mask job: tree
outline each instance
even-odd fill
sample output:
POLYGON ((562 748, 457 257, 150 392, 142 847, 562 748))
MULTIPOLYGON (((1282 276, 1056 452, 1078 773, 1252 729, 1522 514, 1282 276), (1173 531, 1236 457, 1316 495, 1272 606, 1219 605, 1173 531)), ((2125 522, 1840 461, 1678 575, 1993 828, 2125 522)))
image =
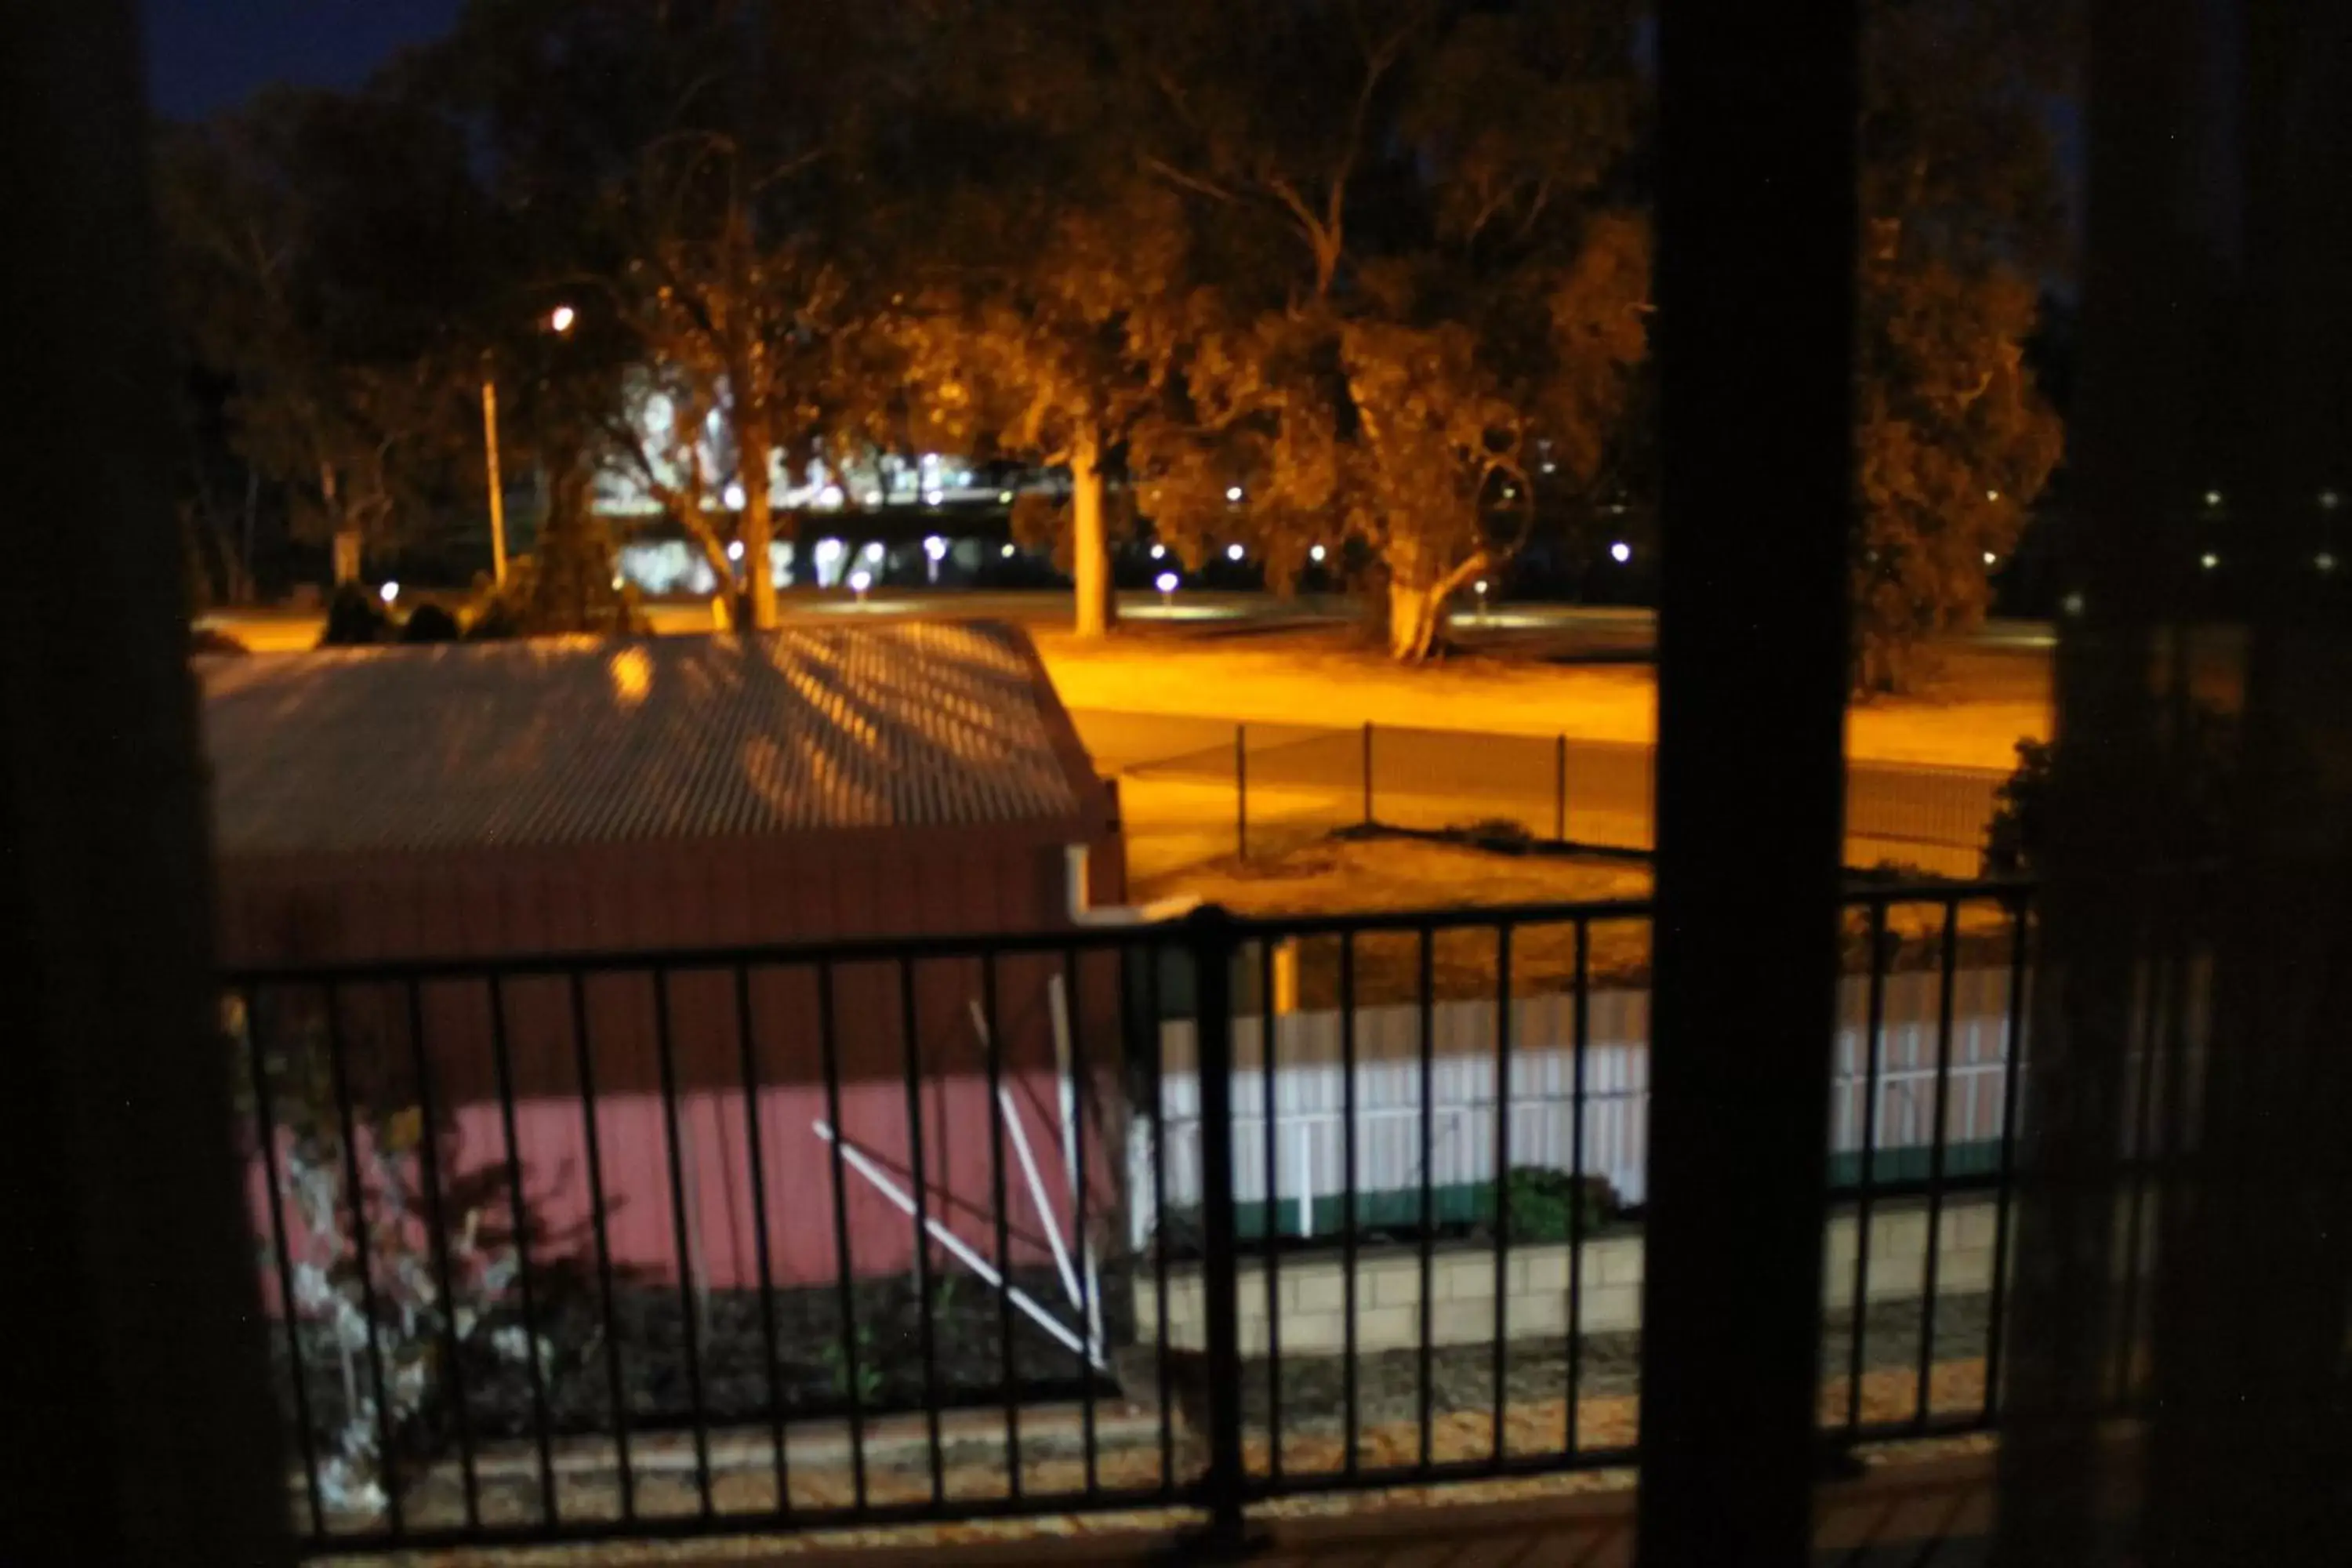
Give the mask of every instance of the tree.
POLYGON ((1989 602, 1988 566, 2013 550, 2031 507, 2058 460, 2063 434, 2024 356, 2037 322, 2036 269, 2058 259, 2060 196, 2035 63, 2065 55, 2048 36, 2064 24, 2064 9, 1968 0, 1876 0, 1867 16, 1862 153, 1856 434, 1858 526, 1852 553, 1854 685, 1859 693, 1901 689, 1924 671, 1927 639, 1979 623, 1989 602))
POLYGON ((1277 581, 1294 576, 1318 543, 1349 542, 1376 564, 1388 647, 1399 659, 1424 658, 1435 647, 1447 597, 1509 556, 1534 523, 1538 444, 1570 483, 1597 483, 1615 446, 1646 343, 1647 228, 1619 207, 1612 183, 1632 142, 1636 106, 1630 17, 1612 6, 1490 11, 1408 3, 1290 8, 1243 58, 1266 74, 1257 83, 1232 83, 1213 6, 1192 8, 1197 26, 1147 49, 1164 150, 1146 153, 1146 165, 1191 199, 1199 223, 1258 232, 1256 240, 1222 246, 1224 331, 1210 333, 1180 367, 1186 417, 1143 432, 1137 467, 1154 524, 1197 553, 1210 530, 1252 538, 1277 581))
POLYGON ((479 300, 488 236, 461 143, 416 102, 389 90, 349 94, 273 92, 207 126, 166 132, 159 150, 159 183, 172 302, 188 361, 226 384, 223 405, 231 446, 253 473, 281 488, 295 532, 334 541, 338 581, 355 576, 362 553, 411 537, 467 447, 470 366, 448 330, 479 300))

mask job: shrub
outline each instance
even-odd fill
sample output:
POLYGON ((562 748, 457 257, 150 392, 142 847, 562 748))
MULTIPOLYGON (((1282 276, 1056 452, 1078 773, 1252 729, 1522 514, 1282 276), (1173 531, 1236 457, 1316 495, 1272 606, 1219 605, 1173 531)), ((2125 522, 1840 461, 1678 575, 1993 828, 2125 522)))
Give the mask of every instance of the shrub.
POLYGON ((374 645, 390 639, 390 622, 377 596, 362 584, 354 582, 339 585, 331 603, 320 643, 322 647, 374 645))
POLYGON ((401 641, 412 644, 450 642, 459 639, 460 628, 455 616, 440 605, 428 603, 421 605, 408 616, 401 634, 401 641))
MULTIPOLYGON (((1574 1233, 1580 1206, 1582 1230, 1587 1236, 1614 1217, 1622 1207, 1607 1178, 1592 1173, 1580 1178, 1553 1167, 1514 1167, 1507 1174, 1509 1239, 1514 1242, 1555 1242, 1568 1240, 1574 1233)), ((1491 1228, 1496 1215, 1496 1188, 1489 1183, 1480 1194, 1479 1205, 1482 1221, 1491 1228)))

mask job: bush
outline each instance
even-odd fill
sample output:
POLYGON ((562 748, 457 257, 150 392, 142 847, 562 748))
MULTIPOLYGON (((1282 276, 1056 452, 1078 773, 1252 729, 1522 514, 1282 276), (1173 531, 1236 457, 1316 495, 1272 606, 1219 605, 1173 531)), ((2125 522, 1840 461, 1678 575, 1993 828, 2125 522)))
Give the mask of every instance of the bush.
POLYGON ((450 642, 459 639, 460 630, 457 618, 448 611, 439 605, 428 603, 421 605, 409 616, 401 634, 400 641, 412 644, 450 642))
POLYGON ((1987 876, 2021 875, 2032 870, 2045 830, 2053 752, 2050 744, 2022 738, 2016 742, 2017 766, 1996 792, 1996 811, 1988 826, 1983 865, 1987 876))
POLYGON ((339 585, 330 605, 320 647, 369 646, 390 640, 390 621, 376 595, 362 584, 354 582, 339 585))
MULTIPOLYGON (((1575 1232, 1576 1215, 1580 1206, 1582 1233, 1589 1235, 1616 1216, 1622 1207, 1607 1178, 1593 1173, 1579 1178, 1568 1172, 1548 1167, 1514 1167, 1507 1175, 1509 1239, 1513 1242, 1566 1242, 1575 1232)), ((1494 1186, 1490 1183, 1480 1196, 1481 1219, 1491 1228, 1495 1221, 1496 1208, 1494 1186)))

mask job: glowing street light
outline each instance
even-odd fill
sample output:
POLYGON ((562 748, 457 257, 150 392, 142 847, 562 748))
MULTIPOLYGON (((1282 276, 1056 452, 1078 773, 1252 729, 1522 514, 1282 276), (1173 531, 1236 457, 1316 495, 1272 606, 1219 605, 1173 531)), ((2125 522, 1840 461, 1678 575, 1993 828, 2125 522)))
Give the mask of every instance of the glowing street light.
POLYGON ((880 562, 885 553, 885 546, 879 542, 870 542, 865 545, 862 554, 866 560, 880 562))
POLYGON ((927 577, 929 582, 934 584, 938 582, 940 564, 948 552, 949 542, 943 536, 932 535, 926 538, 922 544, 927 561, 927 577))
POLYGON ((929 506, 937 507, 942 504, 945 493, 940 489, 935 488, 925 491, 924 501, 929 506))
POLYGON ((725 487, 722 496, 723 504, 730 510, 740 510, 746 505, 747 498, 744 487, 740 483, 730 482, 725 487))
POLYGON ((2085 605, 2084 596, 2080 591, 2067 593, 2062 601, 2061 608, 2068 616, 2078 617, 2083 615, 2085 605))
POLYGON ((2332 573, 2337 564, 2336 558, 2331 552, 2322 551, 2315 556, 2315 566, 2323 574, 2332 573))
POLYGON ((2342 498, 2339 492, 2333 489, 2320 490, 2317 499, 2318 504, 2323 510, 2333 511, 2340 506, 2342 498))
POLYGON ((727 548, 727 555, 730 561, 740 562, 744 556, 745 549, 743 542, 740 540, 730 542, 727 548))
POLYGON ((1477 596, 1478 603, 1477 618, 1483 623, 1486 617, 1486 596, 1489 585, 1487 580, 1481 578, 1475 582, 1474 590, 1477 596))
POLYGON ((862 569, 851 574, 848 582, 859 605, 865 605, 866 594, 872 584, 872 574, 862 569))
POLYGON ((878 489, 867 490, 863 498, 866 507, 878 507, 884 504, 886 499, 884 493, 878 489))
POLYGON ((1988 489, 1985 493, 1988 502, 1998 502, 2000 498, 2000 491, 1997 489, 1988 489))
POLYGON ((1171 605, 1173 594, 1180 584, 1180 578, 1174 571, 1167 571, 1159 574, 1155 581, 1155 586, 1161 596, 1163 609, 1171 605))
POLYGON ((1225 493, 1225 499, 1230 502, 1238 502, 1242 500, 1244 493, 1242 487, 1235 485, 1228 488, 1225 493))
POLYGON ((1150 558, 1156 561, 1164 559, 1166 554, 1166 546, 1162 543, 1155 542, 1150 546, 1149 553, 1150 558))
POLYGON ((1633 552, 1630 544, 1622 541, 1617 541, 1611 545, 1609 553, 1613 561, 1620 564, 1630 563, 1633 552))
POLYGON ((2203 494, 2204 504, 2210 508, 2219 508, 2222 503, 2222 493, 2217 489, 2209 489, 2203 494))
POLYGON ((1997 557, 1995 552, 1988 551, 1982 554, 1983 564, 1988 567, 1993 567, 1997 562, 1997 557))
POLYGON ((1001 554, 1003 559, 1012 559, 1017 554, 1017 548, 1013 543, 1008 542, 1002 547, 1001 554))
POLYGON ((2210 571, 2215 569, 2220 563, 2220 557, 2216 552, 2207 552, 2200 556, 2200 563, 2201 568, 2210 571))
POLYGON ((1327 556, 1326 547, 1319 542, 1310 547, 1309 557, 1312 562, 1318 563, 1324 562, 1327 556))
POLYGON ((576 322, 577 317, 575 310, 568 304, 558 304, 551 313, 548 323, 551 330, 559 335, 568 333, 576 322))
POLYGON ((400 591, 400 584, 395 581, 386 581, 379 590, 382 601, 388 605, 395 602, 400 591))
POLYGON ((1012 490, 1000 490, 998 497, 999 504, 1012 505, 1015 498, 1012 490))
POLYGON ((1238 563, 1244 560, 1246 552, 1244 545, 1237 542, 1229 545, 1226 552, 1227 557, 1230 561, 1238 563))

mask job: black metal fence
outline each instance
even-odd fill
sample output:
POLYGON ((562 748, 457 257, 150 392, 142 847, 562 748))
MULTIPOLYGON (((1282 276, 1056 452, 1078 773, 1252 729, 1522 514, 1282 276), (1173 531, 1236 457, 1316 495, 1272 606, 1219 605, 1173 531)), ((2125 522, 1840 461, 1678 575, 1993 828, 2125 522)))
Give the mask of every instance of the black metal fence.
MULTIPOLYGON (((1654 746, 1643 743, 1367 724, 1359 728, 1256 723, 1089 710, 1073 715, 1102 766, 1129 779, 1230 790, 1231 846, 1239 857, 1272 853, 1342 828, 1377 826, 1423 831, 1498 829, 1549 843, 1644 853, 1654 847, 1654 746)), ((1848 766, 1847 826, 1850 861, 1866 866, 1890 860, 1941 875, 1975 876, 2003 774, 1994 770, 1855 762, 1848 766)))
MULTIPOLYGON (((1156 1505, 1201 1510, 1230 1539, 1251 1501, 1305 1491, 1635 1463, 1643 1216, 1609 1171, 1643 1018, 1650 912, 1632 902, 1259 921, 1205 910, 1179 924, 1024 936, 250 973, 230 980, 225 1014, 244 1084, 249 1195, 287 1422, 290 1507, 312 1551, 751 1531, 1156 1505), (1279 1222, 1314 1189, 1337 1209, 1311 1228, 1279 1222)), ((1955 885, 1874 889, 1849 909, 1849 971, 1860 1011, 1836 1043, 1844 1151, 1832 1163, 1822 1419, 1843 1439, 1980 1427, 1995 1415, 2029 906, 2015 886, 1955 885)))

